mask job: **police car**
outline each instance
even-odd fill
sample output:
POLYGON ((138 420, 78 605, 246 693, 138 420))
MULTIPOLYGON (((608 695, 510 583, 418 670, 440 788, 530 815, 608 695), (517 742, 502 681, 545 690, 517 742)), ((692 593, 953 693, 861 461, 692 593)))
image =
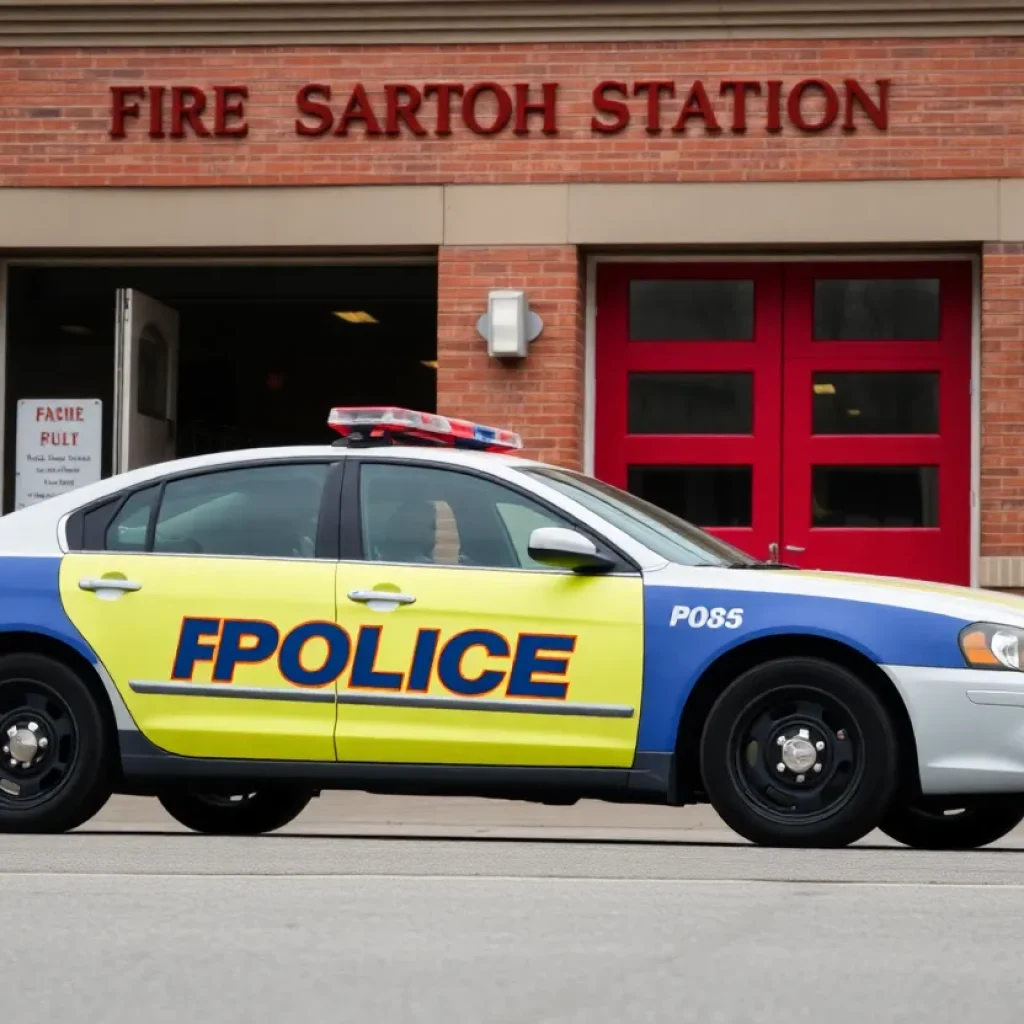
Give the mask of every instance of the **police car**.
POLYGON ((1024 601, 980 591, 789 568, 756 560, 637 498, 582 474, 523 459, 514 433, 402 409, 341 408, 329 416, 340 438, 331 446, 229 452, 136 469, 0 518, 0 831, 65 831, 86 823, 114 792, 155 796, 179 823, 200 832, 256 834, 291 822, 323 789, 482 796, 568 804, 583 798, 675 805, 709 802, 731 828, 753 843, 841 847, 877 828, 911 847, 969 848, 995 841, 1024 819, 1024 683, 1020 659, 1024 601))

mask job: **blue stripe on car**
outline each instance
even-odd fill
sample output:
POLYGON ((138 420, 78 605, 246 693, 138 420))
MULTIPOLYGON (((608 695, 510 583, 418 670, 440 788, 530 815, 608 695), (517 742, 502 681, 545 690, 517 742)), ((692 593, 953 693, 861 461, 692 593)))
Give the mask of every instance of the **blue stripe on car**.
POLYGON ((59 590, 60 556, 39 557, 0 556, 0 632, 26 632, 45 636, 65 643, 93 664, 98 664, 98 658, 68 617, 62 603, 59 590))
POLYGON ((674 749, 681 713, 698 679, 711 664, 728 651, 751 640, 776 635, 795 634, 837 640, 858 651, 876 663, 944 668, 964 668, 964 661, 958 646, 958 632, 968 621, 940 614, 847 599, 757 592, 650 586, 645 588, 645 644, 643 693, 637 750, 643 752, 669 752, 674 749), (684 621, 670 625, 675 606, 730 610, 742 609, 742 623, 738 628, 693 626, 684 621))

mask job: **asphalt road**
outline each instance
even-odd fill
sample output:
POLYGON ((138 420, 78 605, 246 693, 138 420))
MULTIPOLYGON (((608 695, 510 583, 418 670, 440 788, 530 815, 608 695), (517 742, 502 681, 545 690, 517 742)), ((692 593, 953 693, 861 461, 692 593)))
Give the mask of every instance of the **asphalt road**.
POLYGON ((710 813, 585 805, 562 810, 472 801, 404 801, 345 796, 325 798, 286 832, 256 840, 198 837, 172 829, 151 802, 119 801, 81 833, 65 837, 0 837, 0 927, 5 938, 6 1017, 16 1023, 265 1022, 579 1024, 673 1021, 844 1024, 897 1021, 1018 1021, 1024 993, 1024 836, 1014 835, 998 847, 967 854, 919 853, 875 842, 835 853, 760 850, 736 841, 710 813))

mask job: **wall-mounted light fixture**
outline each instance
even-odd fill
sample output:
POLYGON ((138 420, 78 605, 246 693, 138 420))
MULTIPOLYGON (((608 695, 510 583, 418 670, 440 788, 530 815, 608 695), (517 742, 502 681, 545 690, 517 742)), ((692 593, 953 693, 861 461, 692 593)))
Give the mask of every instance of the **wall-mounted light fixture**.
POLYGON ((539 336, 543 328, 543 324, 539 316, 529 309, 525 293, 521 290, 493 290, 488 293, 488 310, 478 320, 476 326, 479 333, 488 342, 488 355, 497 358, 525 358, 529 345, 539 336))

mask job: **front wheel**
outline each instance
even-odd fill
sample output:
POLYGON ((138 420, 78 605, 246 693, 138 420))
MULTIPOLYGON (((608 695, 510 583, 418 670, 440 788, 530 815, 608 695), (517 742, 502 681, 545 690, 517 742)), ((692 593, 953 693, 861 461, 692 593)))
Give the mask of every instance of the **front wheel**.
POLYGON ((158 798, 165 810, 179 823, 195 832, 224 835, 256 835, 274 831, 285 826, 299 816, 313 798, 311 792, 290 788, 267 787, 253 790, 243 789, 239 792, 211 789, 180 789, 160 794, 158 798))
POLYGON ((1024 821, 1024 807, 969 806, 951 810, 919 804, 903 804, 892 807, 879 827, 891 839, 913 848, 935 850, 969 850, 986 846, 1002 838, 1024 821))
POLYGON ((55 833, 73 830, 88 821, 102 808, 111 795, 114 739, 97 699, 81 677, 65 664, 33 652, 0 656, 0 832, 55 833))
POLYGON ((898 773, 897 743, 891 721, 882 703, 860 679, 845 668, 819 659, 794 657, 776 660, 752 668, 731 683, 720 696, 708 716, 701 742, 701 768, 704 785, 712 806, 728 826, 748 840, 761 845, 799 847, 843 847, 858 840, 878 826, 893 799, 898 773))

